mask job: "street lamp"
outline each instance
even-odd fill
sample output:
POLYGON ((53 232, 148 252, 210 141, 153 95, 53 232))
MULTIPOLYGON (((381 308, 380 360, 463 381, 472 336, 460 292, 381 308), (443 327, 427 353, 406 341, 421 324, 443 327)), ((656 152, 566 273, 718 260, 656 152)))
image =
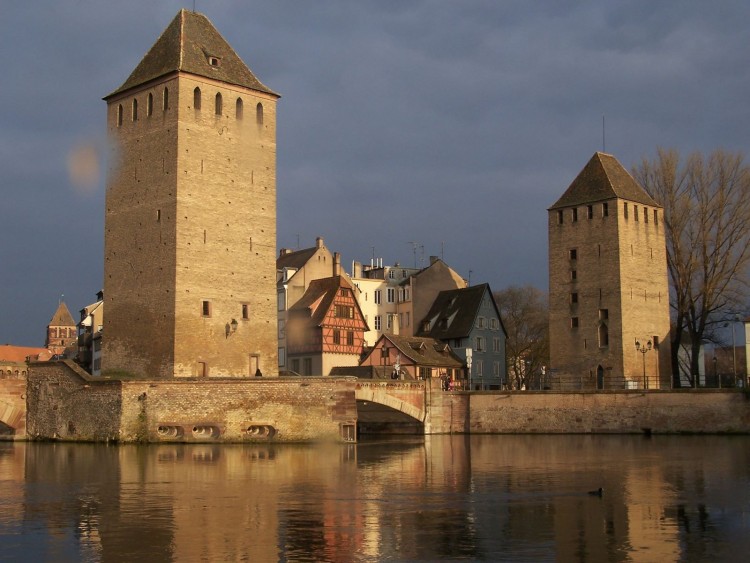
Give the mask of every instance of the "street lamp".
POLYGON ((645 365, 645 356, 652 348, 652 344, 651 339, 647 341, 646 345, 641 345, 640 341, 637 340, 635 344, 636 350, 642 354, 643 362, 643 379, 644 389, 648 389, 648 384, 646 376, 645 365))

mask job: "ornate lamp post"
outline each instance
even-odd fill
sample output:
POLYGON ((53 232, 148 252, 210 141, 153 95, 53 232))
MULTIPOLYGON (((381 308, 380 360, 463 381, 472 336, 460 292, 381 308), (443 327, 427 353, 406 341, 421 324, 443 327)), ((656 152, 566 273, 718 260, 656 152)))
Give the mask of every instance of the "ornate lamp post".
POLYGON ((652 348, 652 343, 649 339, 645 345, 641 345, 640 341, 636 341, 635 346, 637 351, 642 354, 643 362, 643 379, 644 389, 648 389, 648 382, 646 377, 645 364, 645 356, 652 348))

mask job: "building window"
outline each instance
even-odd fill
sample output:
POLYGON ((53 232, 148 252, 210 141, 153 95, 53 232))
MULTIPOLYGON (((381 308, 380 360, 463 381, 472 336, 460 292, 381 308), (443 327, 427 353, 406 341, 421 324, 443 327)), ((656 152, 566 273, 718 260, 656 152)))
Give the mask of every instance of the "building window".
POLYGON ((404 300, 404 290, 403 288, 399 288, 398 293, 398 300, 399 302, 403 302, 404 300))
POLYGON ((628 219, 628 203, 626 202, 624 202, 624 218, 627 219, 628 219))
POLYGON ((278 320, 278 338, 280 339, 284 339, 285 337, 285 320, 281 319, 282 320, 278 320))
POLYGON ((396 293, 394 288, 387 288, 387 302, 390 303, 394 303, 395 299, 396 293))
POLYGON ((484 337, 478 336, 475 339, 475 350, 478 352, 484 352, 485 350, 485 346, 484 337))
POLYGON ((606 202, 602 203, 602 215, 603 217, 607 217, 608 215, 608 204, 609 203, 606 202))
POLYGON ((480 316, 477 320, 477 328, 484 329, 485 327, 485 318, 480 316))
POLYGON ((151 116, 153 112, 153 94, 149 93, 147 97, 147 105, 146 109, 147 113, 147 116, 151 116))
POLYGON ((570 275, 571 273, 571 281, 576 281, 577 279, 577 271, 575 270, 571 270, 570 275))
POLYGON ((410 326, 410 312, 407 311, 405 314, 405 321, 403 326, 406 327, 410 326))
POLYGON ((406 288, 404 288, 404 301, 409 301, 410 299, 410 291, 408 287, 406 288))
POLYGON ((490 329, 493 330, 498 330, 499 326, 499 323, 497 318, 491 318, 490 321, 490 329))
POLYGON ((354 344, 354 335, 353 331, 347 331, 347 345, 349 346, 353 346, 354 344))
POLYGON ((639 217, 638 206, 634 205, 633 207, 634 211, 634 219, 636 222, 639 221, 639 217))
POLYGON ((571 328, 575 329, 579 327, 579 321, 578 317, 571 317, 571 328))
POLYGON ((221 93, 217 93, 215 99, 215 114, 218 115, 222 115, 223 107, 223 101, 221 93))
POLYGON ((256 107, 256 122, 258 126, 262 126, 264 121, 264 118, 263 107, 261 103, 258 103, 256 107))
POLYGON ((453 346, 454 348, 458 348, 462 347, 462 339, 460 338, 455 338, 453 342, 453 346))
POLYGON ((569 252, 569 259, 572 260, 577 260, 577 249, 570 249, 569 252))
POLYGON ((248 320, 249 318, 249 305, 247 304, 242 304, 241 308, 242 310, 242 319, 244 320, 248 320))
POLYGON ((197 373, 198 377, 207 377, 208 375, 208 366, 206 362, 199 361, 197 367, 197 373))
POLYGON ((576 292, 572 292, 570 295, 570 303, 573 304, 577 304, 578 302, 578 293, 576 292))
POLYGON ((132 119, 133 121, 137 121, 138 117, 138 104, 137 99, 133 99, 132 104, 132 119))
POLYGON ((285 348, 279 346, 278 351, 278 366, 280 367, 284 367, 285 365, 285 348))
POLYGON ((300 373, 300 363, 299 359, 292 359, 292 371, 296 373, 300 373))
POLYGON ((164 111, 168 110, 169 106, 169 92, 168 88, 165 87, 163 91, 163 111, 164 111))
POLYGON ((336 329, 334 329, 333 334, 333 340, 334 344, 338 345, 341 343, 340 334, 340 330, 336 329))
POLYGON ((389 313, 389 314, 386 315, 386 326, 387 330, 391 330, 393 325, 393 315, 389 313))
POLYGON ((648 215, 648 210, 645 206, 643 209, 644 222, 647 223, 649 222, 648 215))
POLYGON ((588 205, 587 208, 587 217, 588 219, 592 219, 593 217, 593 207, 592 205, 588 205))
POLYGON ((476 370, 477 376, 482 377, 483 375, 483 361, 481 360, 477 360, 475 366, 476 364, 476 370))
POLYGON ((312 359, 310 358, 304 358, 303 361, 303 375, 308 375, 308 376, 312 374, 312 359))
POLYGON ((658 225, 658 211, 655 209, 654 208, 653 215, 654 223, 658 225))
POLYGON ((337 304, 334 309, 334 317, 339 318, 354 319, 354 307, 349 305, 345 305, 337 304))
POLYGON ((374 318, 374 328, 376 331, 380 331, 381 329, 381 317, 380 315, 376 315, 374 318))
POLYGON ((493 365, 493 376, 496 377, 500 377, 501 375, 500 362, 494 360, 493 365))
POLYGON ((202 103, 201 91, 199 87, 196 87, 193 92, 193 105, 194 109, 198 111, 201 110, 201 101, 202 103))
POLYGON ((495 337, 497 338, 493 338, 493 352, 497 352, 496 353, 501 351, 501 346, 500 342, 501 342, 500 338, 495 337))
POLYGON ((123 116, 123 108, 121 104, 119 104, 117 110, 117 118, 116 116, 117 122, 117 127, 121 127, 122 126, 123 116))
POLYGON ((285 295, 283 291, 281 291, 277 293, 277 311, 284 311, 285 309, 285 295))
POLYGON ((201 309, 203 318, 204 317, 211 317, 211 305, 210 301, 206 300, 202 301, 202 309, 201 309))
POLYGON ((242 120, 243 118, 243 102, 241 98, 237 98, 236 103, 236 119, 238 120, 242 120))
POLYGON ((558 224, 562 225, 564 222, 564 214, 563 210, 558 210, 558 224))
POLYGON ((577 222, 578 218, 577 208, 573 208, 572 211, 572 222, 577 222))
POLYGON ((598 329, 598 333, 599 347, 608 347, 608 328, 606 324, 600 322, 598 329))
POLYGON ((382 300, 381 290, 375 290, 374 295, 374 300, 375 304, 381 304, 382 300))

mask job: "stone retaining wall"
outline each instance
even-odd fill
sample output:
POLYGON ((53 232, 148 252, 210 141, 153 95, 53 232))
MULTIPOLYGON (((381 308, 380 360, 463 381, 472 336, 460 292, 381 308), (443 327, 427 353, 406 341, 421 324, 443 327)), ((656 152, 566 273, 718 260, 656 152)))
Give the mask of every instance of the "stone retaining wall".
POLYGON ((28 438, 80 441, 159 442, 163 441, 200 442, 284 441, 289 442, 351 440, 356 422, 355 380, 351 378, 282 379, 278 378, 147 380, 109 380, 91 377, 70 361, 33 364, 29 372, 28 389, 28 438))

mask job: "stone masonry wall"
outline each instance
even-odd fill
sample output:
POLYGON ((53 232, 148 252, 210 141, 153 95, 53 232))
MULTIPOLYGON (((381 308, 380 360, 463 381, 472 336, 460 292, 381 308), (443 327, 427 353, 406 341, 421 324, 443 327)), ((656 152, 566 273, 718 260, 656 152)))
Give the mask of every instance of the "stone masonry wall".
POLYGON ((70 361, 35 364, 29 374, 28 397, 29 438, 81 441, 100 441, 115 440, 123 442, 145 441, 224 442, 269 441, 299 442, 310 441, 342 441, 343 428, 356 424, 355 380, 351 378, 281 379, 250 378, 165 380, 161 379, 120 381, 89 377, 70 361))
POLYGON ((638 391, 557 393, 541 392, 505 393, 433 393, 430 415, 425 426, 427 433, 644 433, 750 433, 750 400, 742 392, 701 391, 643 392, 638 391))

